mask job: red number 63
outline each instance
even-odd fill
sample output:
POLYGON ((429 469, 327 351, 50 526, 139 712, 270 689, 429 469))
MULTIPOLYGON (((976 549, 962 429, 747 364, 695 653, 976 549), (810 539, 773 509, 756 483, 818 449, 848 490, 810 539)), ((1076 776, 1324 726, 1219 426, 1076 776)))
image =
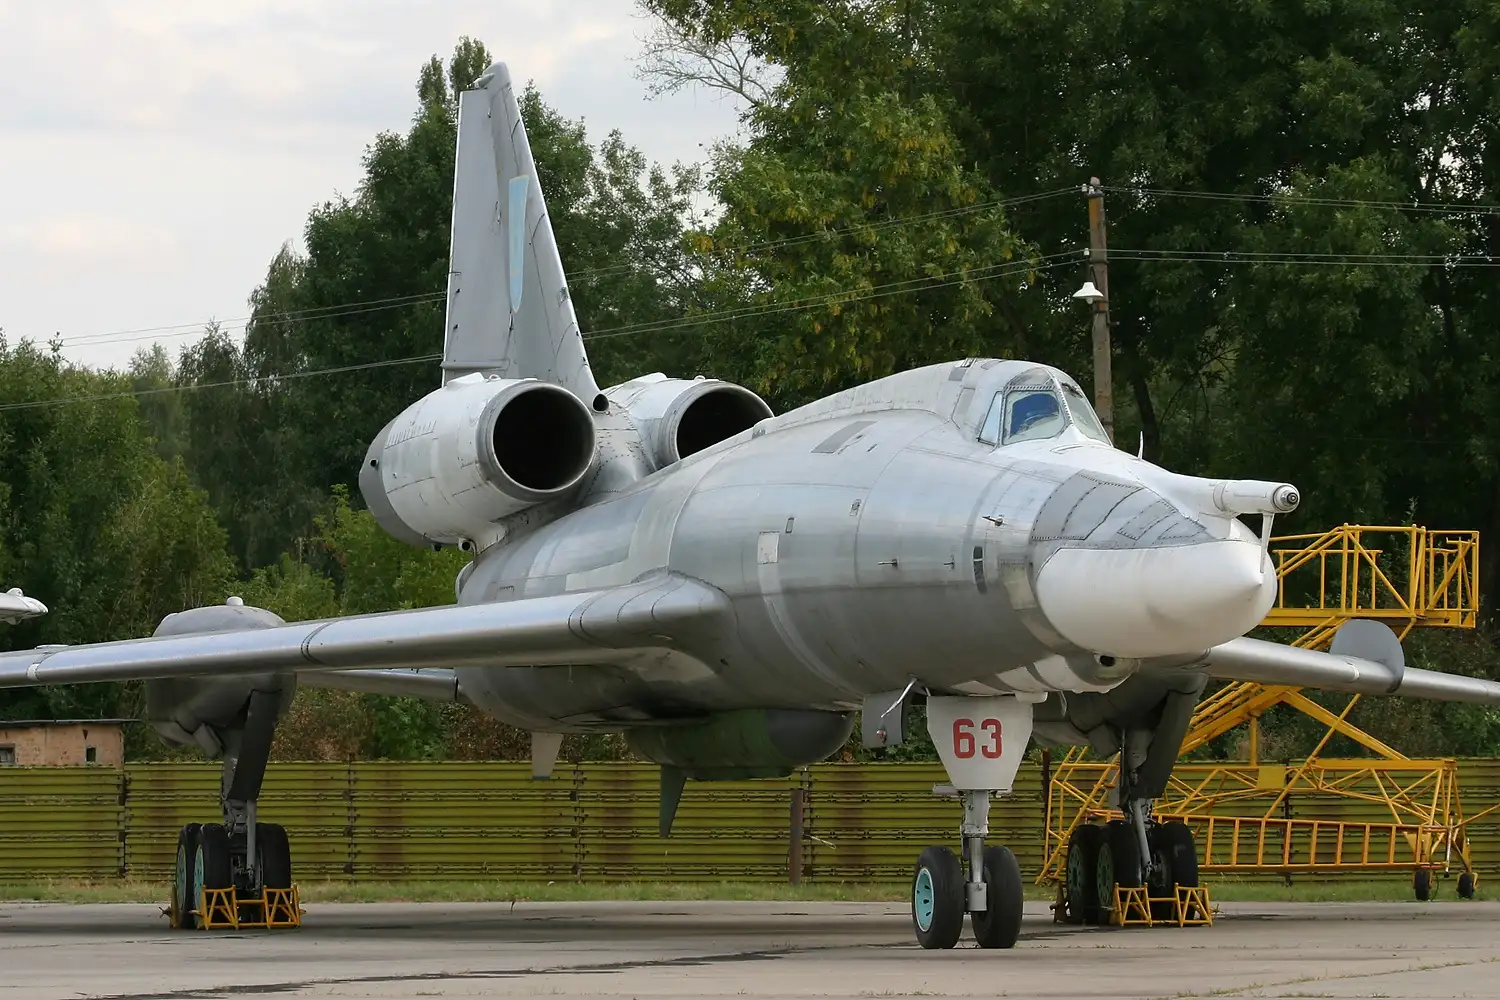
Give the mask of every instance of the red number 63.
POLYGON ((984 736, 983 745, 977 744, 974 719, 960 718, 953 723, 953 749, 955 756, 961 759, 973 758, 977 749, 982 756, 988 759, 996 759, 1002 755, 1002 737, 1000 720, 992 718, 983 719, 978 725, 984 736))

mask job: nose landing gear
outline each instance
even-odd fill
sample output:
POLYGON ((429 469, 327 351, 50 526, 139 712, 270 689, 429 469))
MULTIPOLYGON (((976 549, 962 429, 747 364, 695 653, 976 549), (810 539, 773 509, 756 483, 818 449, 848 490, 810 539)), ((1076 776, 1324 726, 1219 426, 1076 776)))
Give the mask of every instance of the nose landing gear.
POLYGON ((913 876, 911 895, 912 922, 918 943, 925 949, 948 949, 955 946, 962 935, 964 915, 968 913, 974 938, 981 948, 1011 948, 1016 944, 1022 923, 1023 891, 1018 862, 1009 848, 985 845, 991 793, 1009 793, 1030 737, 1032 705, 1009 696, 987 698, 933 697, 927 701, 928 728, 953 784, 949 792, 962 799, 964 813, 961 827, 962 859, 946 846, 931 846, 921 853, 913 876))
POLYGON ((964 796, 966 820, 963 830, 967 866, 947 846, 928 847, 919 857, 912 884, 912 917, 918 943, 926 949, 946 949, 954 947, 962 935, 964 915, 968 913, 974 938, 981 948, 1011 948, 1018 942, 1023 908, 1023 887, 1018 862, 1008 847, 984 845, 985 827, 976 832, 966 818, 975 813, 988 813, 989 791, 965 791, 964 796))

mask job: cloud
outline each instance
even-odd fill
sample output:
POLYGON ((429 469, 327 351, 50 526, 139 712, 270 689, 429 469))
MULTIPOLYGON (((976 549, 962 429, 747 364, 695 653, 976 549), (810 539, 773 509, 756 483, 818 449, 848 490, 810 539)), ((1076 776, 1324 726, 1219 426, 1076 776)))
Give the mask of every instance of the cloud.
POLYGON ((14 336, 93 337, 93 345, 69 353, 91 364, 122 364, 139 343, 102 344, 101 332, 244 315, 246 299, 281 243, 299 237, 309 208, 358 184, 363 150, 380 130, 405 130, 415 109, 415 82, 420 66, 434 53, 446 59, 461 34, 478 38, 522 80, 534 80, 548 102, 570 118, 584 118, 595 141, 614 128, 658 161, 701 160, 708 145, 736 127, 735 108, 697 93, 650 101, 631 70, 647 25, 628 0, 448 0, 438 5, 392 0, 229 0, 208 4, 178 0, 71 0, 67 4, 0 3, 0 92, 19 97, 0 102, 0 186, 6 208, 0 223, 0 324, 14 336))
POLYGON ((0 225, 0 243, 6 243, 23 253, 55 258, 72 263, 98 263, 109 262, 131 266, 148 266, 153 262, 176 256, 181 251, 171 231, 164 226, 143 224, 119 217, 71 215, 30 222, 0 225))

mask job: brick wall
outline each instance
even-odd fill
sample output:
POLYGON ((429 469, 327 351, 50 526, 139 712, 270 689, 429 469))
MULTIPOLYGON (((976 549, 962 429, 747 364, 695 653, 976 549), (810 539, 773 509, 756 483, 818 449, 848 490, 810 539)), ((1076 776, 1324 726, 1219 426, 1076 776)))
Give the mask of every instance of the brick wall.
MULTIPOLYGON (((61 725, 25 726, 8 728, 0 721, 0 751, 10 748, 14 756, 14 764, 21 766, 80 766, 88 764, 117 767, 123 764, 124 742, 123 730, 119 725, 82 723, 61 725), (94 749, 94 761, 88 759, 88 748, 94 749)), ((0 761, 11 755, 0 752, 0 761)))

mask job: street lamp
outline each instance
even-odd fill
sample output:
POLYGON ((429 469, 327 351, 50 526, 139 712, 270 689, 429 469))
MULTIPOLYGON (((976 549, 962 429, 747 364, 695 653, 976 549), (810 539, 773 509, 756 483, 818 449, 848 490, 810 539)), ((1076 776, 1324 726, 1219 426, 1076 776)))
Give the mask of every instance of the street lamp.
POLYGON ((1104 301, 1104 295, 1097 287, 1092 280, 1087 280, 1079 290, 1072 294, 1072 298, 1093 305, 1104 301))

